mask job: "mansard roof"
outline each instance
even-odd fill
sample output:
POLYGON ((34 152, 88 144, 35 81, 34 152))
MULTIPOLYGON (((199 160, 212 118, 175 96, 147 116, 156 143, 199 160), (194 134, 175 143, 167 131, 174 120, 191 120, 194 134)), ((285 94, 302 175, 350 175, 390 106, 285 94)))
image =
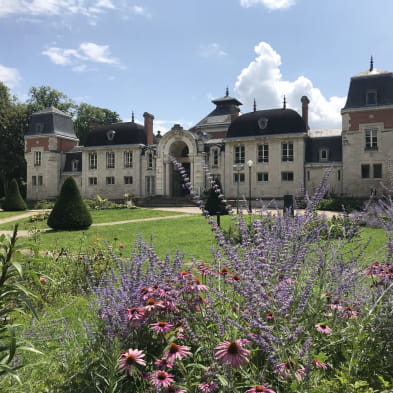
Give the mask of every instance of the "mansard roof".
POLYGON ((291 109, 271 109, 269 110, 263 110, 247 113, 240 116, 233 121, 228 130, 227 137, 230 138, 271 135, 279 134, 302 133, 307 133, 307 127, 302 117, 295 111, 291 109))
POLYGON ((108 125, 103 125, 94 129, 88 134, 85 145, 86 147, 99 146, 128 145, 126 144, 146 144, 146 136, 144 126, 133 122, 123 122, 121 123, 116 123, 108 125))
POLYGON ((81 172, 82 170, 82 152, 78 151, 76 152, 68 152, 65 154, 66 158, 63 172, 81 172), (72 164, 74 163, 72 162, 76 162, 76 168, 74 169, 72 164))
POLYGON ((360 73, 352 77, 350 83, 347 99, 344 110, 367 107, 393 105, 393 76, 392 72, 383 71, 376 69, 371 69, 360 73), (371 102, 372 103, 367 102, 367 96, 369 92, 375 92, 376 94, 375 103, 371 102))
POLYGON ((26 136, 54 135, 59 136, 63 136, 72 138, 76 139, 77 138, 75 134, 72 121, 71 116, 66 113, 61 111, 52 106, 33 113, 30 119, 29 127, 26 133, 26 136))
MULTIPOLYGON (((322 149, 327 149, 328 156, 324 162, 342 162, 342 138, 340 130, 319 130, 322 136, 312 137, 307 138, 306 146, 305 161, 311 163, 321 162, 320 157, 320 153, 322 149)), ((318 129, 311 134, 318 135, 318 129)))

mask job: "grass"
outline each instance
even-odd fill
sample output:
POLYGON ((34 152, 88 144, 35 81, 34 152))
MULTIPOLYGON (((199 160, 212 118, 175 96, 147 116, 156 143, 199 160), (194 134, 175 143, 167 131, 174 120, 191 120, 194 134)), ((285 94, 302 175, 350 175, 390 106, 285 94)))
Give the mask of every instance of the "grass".
POLYGON ((16 211, 18 212, 12 211, 0 211, 0 220, 3 219, 20 215, 25 213, 28 211, 16 211))
MULTIPOLYGON (((94 224, 119 221, 120 221, 159 217, 166 217, 180 215, 183 213, 157 210, 143 209, 109 209, 107 210, 95 210, 91 211, 91 216, 92 214, 94 224)), ((47 229, 46 220, 42 221, 31 222, 29 217, 24 219, 16 220, 8 223, 0 224, 0 230, 12 230, 15 224, 19 224, 19 229, 23 230, 42 229, 47 229)), ((0 219, 3 218, 0 214, 0 219)))

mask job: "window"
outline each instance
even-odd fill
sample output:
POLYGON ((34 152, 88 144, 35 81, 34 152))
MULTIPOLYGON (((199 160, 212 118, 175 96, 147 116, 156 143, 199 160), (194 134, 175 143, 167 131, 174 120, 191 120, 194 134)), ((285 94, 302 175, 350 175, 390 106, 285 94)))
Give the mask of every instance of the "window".
POLYGON ((366 94, 366 105, 377 105, 377 91, 375 90, 368 90, 366 94))
POLYGON ((368 150, 374 150, 378 149, 377 130, 378 129, 369 129, 365 130, 365 149, 368 150))
POLYGON ((263 145, 258 145, 258 162, 262 162, 266 163, 269 162, 269 145, 267 144, 261 144, 263 145))
POLYGON ((283 143, 282 146, 282 161, 294 161, 294 154, 293 147, 293 143, 283 143))
POLYGON ((97 169, 97 153, 94 152, 89 154, 89 169, 97 169))
POLYGON ((90 186, 95 185, 97 185, 97 177, 89 177, 88 180, 90 186))
POLYGON ((146 193, 148 195, 153 195, 155 192, 155 177, 153 176, 147 176, 145 177, 146 193))
POLYGON ((116 131, 112 130, 107 131, 107 135, 106 133, 108 141, 113 141, 116 133, 116 131))
POLYGON ((128 151, 124 152, 124 166, 125 168, 129 168, 133 166, 133 155, 131 151, 128 151))
POLYGON ((152 169, 153 167, 153 153, 148 153, 147 156, 147 167, 148 169, 152 169))
POLYGON ((310 181, 310 171, 307 171, 307 181, 310 181))
POLYGON ((269 181, 269 174, 266 172, 261 172, 257 173, 257 181, 260 182, 265 182, 269 181))
POLYGON ((328 161, 329 157, 329 149, 325 148, 323 148, 319 150, 319 161, 328 161))
POLYGON ((109 168, 115 168, 115 153, 113 152, 107 152, 106 155, 106 167, 109 168))
POLYGON ((234 163, 237 164, 244 164, 245 162, 245 147, 243 146, 236 146, 235 149, 235 156, 234 163))
POLYGON ((41 166, 41 162, 42 154, 40 151, 35 151, 34 154, 34 166, 41 166))
POLYGON ((382 178, 382 164, 373 164, 373 177, 376 178, 382 178))
POLYGON ((32 176, 32 185, 35 186, 37 185, 37 177, 36 176, 32 176))
POLYGON ((43 184, 43 177, 42 176, 38 176, 37 178, 38 182, 38 186, 42 186, 43 184))
POLYGON ((219 152, 216 148, 214 151, 213 149, 213 167, 218 167, 219 163, 219 152))
POLYGON ((363 179, 368 178, 370 178, 370 165, 368 164, 362 164, 361 167, 361 176, 363 179))
POLYGON ((71 165, 71 170, 74 172, 78 171, 78 168, 79 160, 72 160, 71 165))
POLYGON ((109 177, 106 177, 106 184, 109 185, 114 185, 115 183, 115 177, 111 177, 113 176, 109 177))
POLYGON ((36 133, 43 133, 44 129, 44 123, 40 122, 38 123, 36 123, 35 128, 36 133))
POLYGON ((245 180, 245 174, 243 173, 235 173, 234 176, 234 182, 236 183, 240 182, 238 183, 243 183, 245 180))
POLYGON ((282 181, 292 181, 294 180, 294 176, 293 172, 282 172, 281 175, 282 181))
POLYGON ((340 181, 341 181, 341 170, 338 170, 337 173, 337 180, 340 181))
POLYGON ((133 184, 133 177, 131 176, 124 176, 124 184, 133 184))

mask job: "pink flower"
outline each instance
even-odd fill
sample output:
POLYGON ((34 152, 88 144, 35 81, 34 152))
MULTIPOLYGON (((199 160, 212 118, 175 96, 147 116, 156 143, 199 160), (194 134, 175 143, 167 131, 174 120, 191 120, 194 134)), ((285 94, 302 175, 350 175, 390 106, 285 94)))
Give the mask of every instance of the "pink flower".
POLYGON ((297 369, 294 374, 296 379, 297 379, 298 382, 302 381, 303 377, 304 379, 305 374, 305 370, 303 369, 297 369))
POLYGON ((172 375, 164 371, 160 370, 153 372, 149 375, 149 379, 152 384, 157 387, 167 387, 171 385, 174 380, 172 375))
POLYGON ((218 383, 214 382, 204 382, 206 383, 202 383, 198 384, 198 389, 202 391, 204 393, 209 393, 213 392, 219 388, 219 387, 218 383))
POLYGON ((246 391, 246 393, 260 393, 258 392, 267 393, 275 393, 275 391, 266 387, 262 385, 258 385, 246 391))
POLYGON ((221 343, 215 347, 216 352, 215 355, 216 359, 223 363, 229 364, 236 368, 240 367, 243 364, 249 362, 248 356, 251 352, 248 350, 243 348, 243 344, 242 340, 236 340, 231 342, 227 341, 221 343))
POLYGON ((127 316, 128 320, 140 320, 144 318, 145 312, 142 308, 136 307, 132 307, 129 309, 127 309, 127 316))
POLYGON ((125 246, 121 243, 119 243, 118 246, 119 248, 123 249, 124 247, 125 246))
POLYGON ((121 353, 119 360, 119 370, 126 371, 128 375, 134 366, 135 367, 138 364, 143 366, 147 365, 143 358, 145 355, 142 351, 135 349, 129 349, 129 350, 121 353))
POLYGON ((325 363, 320 362, 316 357, 314 360, 314 362, 316 366, 316 367, 325 369, 326 371, 327 367, 327 364, 325 363))
POLYGON ((44 277, 40 277, 39 280, 42 284, 46 284, 47 282, 46 278, 44 277))
POLYGON ((184 358, 184 357, 191 356, 190 347, 186 346, 179 345, 174 342, 172 342, 169 346, 167 351, 163 354, 163 359, 166 359, 169 363, 173 363, 176 360, 180 360, 184 358))
POLYGON ((315 326, 317 330, 318 331, 325 334, 330 334, 332 332, 331 327, 330 329, 327 325, 323 324, 316 324, 315 326))
POLYGON ((175 326, 168 322, 161 321, 159 322, 150 324, 151 328, 157 333, 162 333, 164 334, 170 331, 175 326))
POLYGON ((185 393, 187 392, 183 389, 172 384, 162 390, 162 393, 185 393))
POLYGON ((148 298, 146 301, 145 310, 150 311, 157 308, 164 308, 163 302, 160 300, 156 300, 153 298, 148 298))
POLYGON ((169 369, 173 368, 173 363, 168 362, 168 360, 166 359, 159 359, 154 362, 154 364, 162 370, 169 369))

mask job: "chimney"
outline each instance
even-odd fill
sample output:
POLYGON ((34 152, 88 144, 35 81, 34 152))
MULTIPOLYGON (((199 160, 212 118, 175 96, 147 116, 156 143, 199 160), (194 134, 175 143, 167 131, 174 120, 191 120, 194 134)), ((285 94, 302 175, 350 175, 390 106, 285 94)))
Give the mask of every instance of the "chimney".
POLYGON ((308 105, 310 102, 307 96, 303 96, 301 97, 302 109, 302 117, 306 125, 306 129, 309 130, 308 117, 308 105))
POLYGON ((144 119, 144 129, 146 136, 146 141, 147 145, 151 145, 154 143, 153 134, 153 124, 154 116, 151 114, 147 112, 146 111, 143 115, 144 119))
POLYGON ((237 118, 239 117, 240 109, 236 106, 232 106, 231 109, 230 113, 231 115, 231 122, 232 122, 237 118))

